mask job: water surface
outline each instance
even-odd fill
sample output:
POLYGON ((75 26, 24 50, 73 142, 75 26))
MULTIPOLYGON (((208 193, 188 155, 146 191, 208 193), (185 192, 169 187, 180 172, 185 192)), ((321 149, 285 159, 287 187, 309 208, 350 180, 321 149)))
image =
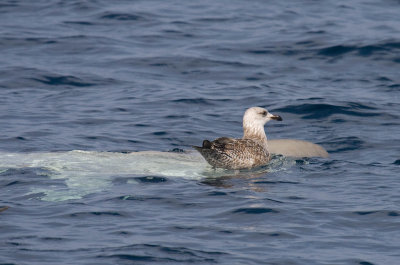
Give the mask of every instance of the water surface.
POLYGON ((201 1, 41 1, 3 1, 0 6, 0 168, 0 264, 352 264, 395 264, 399 261, 400 189, 399 179, 400 83, 400 25, 398 1, 326 1, 322 3, 310 1, 279 2, 201 1), (204 140, 222 136, 241 137, 241 121, 244 110, 252 106, 265 107, 285 120, 280 123, 269 122, 265 129, 270 139, 289 138, 311 141, 323 145, 331 155, 328 159, 296 159, 276 157, 270 165, 260 170, 243 172, 213 172, 197 154, 187 151, 204 140))

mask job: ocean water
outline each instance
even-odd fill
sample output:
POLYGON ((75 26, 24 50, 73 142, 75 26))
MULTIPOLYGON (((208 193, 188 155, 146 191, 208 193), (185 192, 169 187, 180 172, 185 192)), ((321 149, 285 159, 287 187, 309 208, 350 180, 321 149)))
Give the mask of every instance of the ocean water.
POLYGON ((0 264, 343 264, 356 265, 399 264, 400 254, 400 1, 351 1, 159 1, 47 0, 29 1, 5 0, 0 4, 0 264), (310 158, 298 159, 276 156, 268 166, 257 170, 236 172, 212 169, 190 146, 222 136, 242 137, 241 119, 245 108, 259 105, 283 117, 283 122, 270 122, 265 126, 269 139, 289 138, 310 141, 324 146, 330 154, 330 158, 310 158))

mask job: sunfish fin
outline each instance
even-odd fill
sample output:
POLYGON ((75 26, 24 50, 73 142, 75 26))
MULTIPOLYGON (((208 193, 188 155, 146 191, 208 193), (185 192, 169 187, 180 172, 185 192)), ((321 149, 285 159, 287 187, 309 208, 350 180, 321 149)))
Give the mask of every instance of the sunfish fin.
POLYGON ((278 154, 290 157, 325 157, 325 158, 329 156, 328 152, 321 146, 307 141, 290 139, 278 139, 274 140, 268 140, 268 149, 270 153, 274 154, 278 154))

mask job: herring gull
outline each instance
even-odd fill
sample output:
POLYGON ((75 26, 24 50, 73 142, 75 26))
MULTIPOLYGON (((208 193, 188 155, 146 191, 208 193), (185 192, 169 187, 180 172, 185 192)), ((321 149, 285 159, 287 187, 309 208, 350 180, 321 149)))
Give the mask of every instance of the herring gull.
POLYGON ((215 168, 236 169, 247 169, 265 165, 271 160, 271 153, 280 154, 287 156, 300 157, 309 157, 318 156, 327 158, 328 154, 323 147, 306 141, 286 139, 272 140, 268 141, 265 133, 264 126, 268 121, 272 120, 283 121, 279 115, 274 115, 270 113, 266 109, 259 107, 248 108, 243 117, 243 129, 244 133, 242 139, 237 139, 226 137, 218 138, 212 142, 204 140, 202 146, 193 146, 205 159, 209 164, 215 168))

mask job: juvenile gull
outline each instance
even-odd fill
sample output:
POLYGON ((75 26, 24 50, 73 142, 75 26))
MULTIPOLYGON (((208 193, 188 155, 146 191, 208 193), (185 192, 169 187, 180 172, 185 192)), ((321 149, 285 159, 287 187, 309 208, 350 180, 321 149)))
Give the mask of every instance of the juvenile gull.
POLYGON ((252 168, 264 165, 268 163, 272 154, 277 154, 294 157, 328 157, 329 155, 322 146, 306 141, 290 139, 285 139, 269 140, 267 143, 267 138, 264 130, 264 126, 269 120, 273 119, 278 121, 282 121, 281 117, 277 115, 273 115, 265 109, 258 107, 253 107, 246 110, 243 119, 243 127, 244 133, 243 138, 239 139, 224 137, 219 138, 213 141, 204 140, 202 147, 194 146, 195 149, 200 152, 207 162, 215 168, 236 169, 252 168))
POLYGON ((272 119, 279 121, 283 121, 280 116, 269 113, 266 109, 258 107, 253 107, 246 110, 243 119, 243 126, 244 134, 242 139, 236 139, 225 137, 218 138, 211 142, 204 139, 202 147, 194 146, 195 149, 200 152, 207 162, 215 168, 236 169, 252 168, 264 165, 268 163, 270 159, 270 153, 268 150, 267 138, 264 129, 265 124, 272 119))

